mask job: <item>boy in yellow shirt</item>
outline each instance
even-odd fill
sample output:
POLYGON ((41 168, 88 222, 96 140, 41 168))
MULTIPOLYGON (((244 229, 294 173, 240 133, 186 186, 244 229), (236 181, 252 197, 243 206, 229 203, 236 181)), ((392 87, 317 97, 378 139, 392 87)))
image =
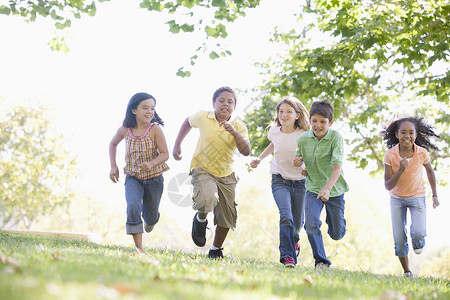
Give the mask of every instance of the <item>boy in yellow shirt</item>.
POLYGON ((237 212, 235 200, 235 193, 237 178, 232 170, 234 150, 237 148, 239 152, 245 156, 250 155, 250 146, 247 129, 244 123, 238 120, 231 121, 231 116, 236 107, 237 97, 233 89, 229 87, 222 87, 215 91, 212 102, 215 111, 200 111, 186 119, 180 129, 173 150, 173 155, 176 160, 181 160, 181 144, 185 137, 190 131, 192 127, 199 129, 200 133, 198 142, 190 166, 194 193, 193 198, 193 209, 198 210, 193 219, 192 238, 196 246, 203 247, 206 243, 207 213, 214 211, 214 224, 217 225, 214 240, 208 254, 209 258, 223 258, 222 246, 230 228, 235 229, 237 218, 237 212))

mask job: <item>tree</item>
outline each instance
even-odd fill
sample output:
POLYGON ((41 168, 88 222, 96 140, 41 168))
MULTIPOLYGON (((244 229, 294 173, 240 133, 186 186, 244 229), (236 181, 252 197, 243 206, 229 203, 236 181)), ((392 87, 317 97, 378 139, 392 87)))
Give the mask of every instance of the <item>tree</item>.
POLYGON ((50 212, 59 206, 68 203, 73 196, 68 182, 76 176, 75 166, 76 162, 63 147, 60 135, 53 133, 44 107, 31 108, 20 106, 15 106, 0 117, 0 228, 12 227, 22 221, 27 229, 36 217, 50 212))
POLYGON ((294 95, 309 107, 313 101, 326 98, 333 102, 335 109, 335 118, 344 131, 347 144, 351 145, 350 160, 363 169, 369 166, 372 172, 383 170, 383 157, 385 149, 379 134, 384 124, 408 111, 412 107, 417 115, 422 116, 436 127, 443 140, 440 144, 441 152, 433 151, 431 155, 434 162, 449 157, 450 143, 449 127, 450 121, 449 89, 450 85, 449 54, 450 20, 450 4, 446 1, 379 1, 319 0, 305 7, 299 17, 299 25, 312 17, 313 21, 302 28, 297 28, 285 33, 275 32, 274 41, 285 45, 286 53, 268 62, 260 64, 266 82, 259 88, 267 94, 260 101, 261 107, 245 117, 249 125, 253 154, 259 154, 267 146, 267 140, 262 137, 271 116, 265 114, 282 95, 294 95), (322 36, 324 41, 318 46, 314 46, 318 36, 322 36))
MULTIPOLYGON (((232 1, 226 0, 142 0, 139 6, 152 12, 165 13, 169 16, 167 23, 169 32, 176 34, 181 32, 188 33, 201 32, 204 36, 204 42, 197 48, 196 52, 190 59, 190 65, 194 66, 200 55, 207 54, 211 60, 231 55, 230 51, 223 48, 219 42, 211 43, 207 42, 209 38, 215 39, 223 39, 227 37, 226 24, 246 15, 246 10, 257 7, 261 0, 232 1)), ((94 16, 97 10, 98 3, 111 0, 67 0, 63 1, 53 0, 49 1, 35 0, 11 0, 6 4, 0 5, 0 14, 20 16, 28 22, 35 22, 38 16, 45 17, 51 17, 55 22, 55 27, 59 30, 70 27, 74 19, 80 19, 82 14, 94 16)), ((52 50, 67 52, 68 48, 65 42, 65 37, 55 37, 49 43, 52 50)), ((177 76, 188 77, 192 74, 185 66, 178 69, 177 76)))
MULTIPOLYGON (((55 0, 48 1, 38 0, 9 0, 7 3, 0 5, 0 14, 18 16, 24 18, 26 22, 35 22, 38 16, 53 18, 56 29, 61 30, 70 27, 74 19, 79 19, 83 13, 90 16, 94 16, 96 12, 96 2, 103 2, 109 0, 97 0, 89 2, 84 0, 67 0, 63 1, 55 0)), ((64 52, 68 51, 67 45, 65 43, 65 37, 54 37, 49 43, 52 50, 56 50, 64 52)))
MULTIPOLYGON (((258 155, 268 143, 264 132, 273 116, 267 112, 272 111, 273 103, 283 95, 294 95, 308 106, 315 100, 326 98, 331 99, 336 109, 335 118, 340 127, 346 131, 345 138, 351 149, 349 159, 362 169, 368 167, 373 173, 383 169, 383 155, 385 150, 379 134, 383 125, 406 111, 426 118, 435 126, 442 138, 440 145, 441 151, 431 153, 435 166, 449 157, 450 139, 450 109, 449 98, 450 72, 449 68, 450 4, 444 0, 417 1, 413 0, 398 1, 358 0, 307 0, 298 2, 304 8, 299 14, 298 27, 288 32, 275 32, 273 41, 285 45, 286 53, 260 65, 264 80, 258 89, 266 95, 258 100, 260 107, 247 116, 253 153, 258 155), (322 36, 322 41, 315 45, 322 36)), ((170 17, 167 23, 171 33, 189 33, 200 32, 204 34, 204 42, 190 59, 190 65, 194 66, 199 56, 203 53, 214 59, 232 54, 222 48, 220 41, 228 36, 226 26, 238 19, 245 17, 247 11, 259 6, 260 0, 220 0, 143 0, 139 6, 153 12, 168 13, 170 17)), ((0 6, 0 13, 25 12, 24 16, 35 16, 39 11, 44 10, 43 16, 52 16, 52 8, 57 7, 61 10, 69 3, 76 8, 86 4, 83 0, 65 2, 57 6, 55 0, 46 6, 43 1, 10 1, 8 5, 0 6), (29 8, 12 10, 13 4, 17 7, 18 3, 28 3, 29 8)), ((178 76, 188 76, 192 73, 183 67, 178 70, 178 76)), ((90 11, 95 13, 95 0, 90 11)))

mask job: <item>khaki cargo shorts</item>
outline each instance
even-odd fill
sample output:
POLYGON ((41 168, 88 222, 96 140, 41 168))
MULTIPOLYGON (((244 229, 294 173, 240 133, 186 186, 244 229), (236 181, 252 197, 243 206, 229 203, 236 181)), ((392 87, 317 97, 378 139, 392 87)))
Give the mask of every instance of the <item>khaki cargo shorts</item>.
POLYGON ((238 180, 234 173, 224 177, 218 177, 208 172, 201 168, 198 167, 191 170, 193 190, 193 209, 198 211, 201 213, 208 213, 214 211, 214 224, 224 228, 230 228, 234 230, 237 220, 237 210, 235 200, 235 191, 238 180))

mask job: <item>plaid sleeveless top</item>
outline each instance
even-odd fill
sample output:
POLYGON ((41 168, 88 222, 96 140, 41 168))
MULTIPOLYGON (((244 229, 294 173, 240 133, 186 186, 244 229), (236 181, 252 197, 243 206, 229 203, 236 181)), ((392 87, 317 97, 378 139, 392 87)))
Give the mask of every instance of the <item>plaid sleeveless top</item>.
POLYGON ((126 137, 125 135, 126 147, 125 162, 126 162, 124 170, 125 174, 131 175, 143 180, 149 179, 160 175, 169 169, 168 165, 165 163, 156 166, 147 171, 141 170, 139 166, 144 162, 148 162, 155 158, 159 153, 155 142, 147 135, 154 123, 151 123, 143 135, 139 136, 134 136, 129 127, 126 137))

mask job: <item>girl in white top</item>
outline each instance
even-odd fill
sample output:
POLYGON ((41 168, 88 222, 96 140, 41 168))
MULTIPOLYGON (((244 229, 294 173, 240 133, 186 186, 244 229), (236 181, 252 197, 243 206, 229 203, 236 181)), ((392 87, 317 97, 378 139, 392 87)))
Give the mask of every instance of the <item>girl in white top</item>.
POLYGON ((300 250, 299 239, 300 230, 304 222, 304 206, 305 184, 304 167, 293 167, 292 162, 295 155, 297 145, 296 141, 297 137, 309 129, 309 115, 304 105, 297 99, 293 97, 283 97, 276 106, 276 116, 273 126, 269 131, 268 138, 271 142, 259 157, 251 161, 250 166, 255 169, 263 159, 273 152, 274 156, 271 162, 270 169, 272 176, 272 193, 280 214, 280 242, 279 246, 280 254, 280 262, 287 267, 295 267, 300 250))

